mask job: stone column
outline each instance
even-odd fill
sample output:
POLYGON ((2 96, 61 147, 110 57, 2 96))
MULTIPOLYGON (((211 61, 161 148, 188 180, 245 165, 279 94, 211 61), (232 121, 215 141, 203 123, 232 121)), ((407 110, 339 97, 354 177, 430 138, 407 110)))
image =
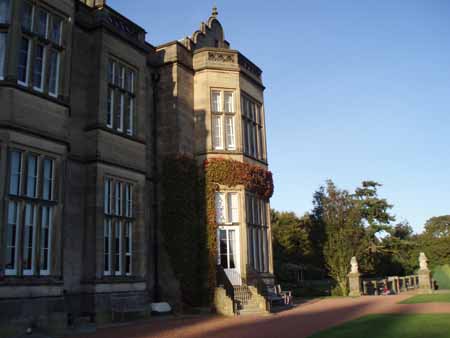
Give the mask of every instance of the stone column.
POLYGON ((422 251, 419 258, 420 268, 418 273, 419 277, 419 292, 422 293, 432 293, 433 291, 433 287, 432 283, 431 272, 428 267, 428 261, 426 255, 422 251))
POLYGON ((355 256, 351 260, 351 270, 349 274, 348 273, 349 287, 349 296, 352 297, 357 297, 361 296, 361 282, 360 275, 357 261, 355 256))

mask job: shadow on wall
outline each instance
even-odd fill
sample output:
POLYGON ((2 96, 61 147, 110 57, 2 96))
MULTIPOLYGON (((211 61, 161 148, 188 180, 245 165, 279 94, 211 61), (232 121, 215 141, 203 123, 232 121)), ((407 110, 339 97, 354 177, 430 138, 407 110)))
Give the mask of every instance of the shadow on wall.
POLYGON ((159 74, 155 108, 156 134, 158 173, 155 172, 158 203, 157 232, 152 231, 152 245, 153 247, 155 234, 158 238, 158 249, 151 261, 151 270, 157 279, 150 277, 149 290, 158 288, 159 300, 169 302, 178 311, 186 310, 187 307, 209 306, 208 279, 208 259, 206 237, 204 198, 205 187, 203 166, 194 158, 197 152, 206 150, 207 131, 204 126, 206 111, 193 111, 193 94, 194 90, 193 75, 189 69, 176 63, 164 63, 166 51, 162 50, 156 54, 159 74))

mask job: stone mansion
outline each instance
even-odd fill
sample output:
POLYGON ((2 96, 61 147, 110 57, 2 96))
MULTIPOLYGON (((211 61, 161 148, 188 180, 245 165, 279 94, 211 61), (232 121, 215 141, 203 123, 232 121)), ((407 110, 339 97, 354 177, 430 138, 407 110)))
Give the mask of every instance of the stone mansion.
MULTIPOLYGON (((198 278, 198 283, 211 291, 210 299, 218 312, 230 314, 235 295, 226 292, 230 285, 251 297, 264 300, 257 285, 273 283, 273 270, 269 202, 273 188, 267 160, 265 114, 261 70, 240 52, 229 48, 215 8, 209 19, 192 36, 157 46, 147 43, 145 30, 107 5, 105 0, 0 0, 0 172, 0 325, 19 323, 42 325, 88 315, 99 320, 111 313, 115 297, 139 297, 148 303, 166 301, 178 309, 184 302, 184 280, 189 264, 177 263, 177 247, 182 251, 189 239, 178 236, 177 225, 167 221, 179 210, 184 213, 180 224, 187 224, 185 214, 195 207, 182 201, 191 199, 192 191, 181 191, 177 204, 168 209, 163 204, 173 200, 177 184, 165 184, 164 180, 190 184, 195 190, 202 184, 211 184, 213 196, 212 211, 204 204, 194 221, 204 225, 194 227, 208 244, 198 254, 207 266, 192 269, 206 271, 217 280, 210 282, 198 278), (203 180, 188 182, 174 173, 170 178, 163 161, 168 158, 192 161, 203 171, 203 180), (216 174, 205 172, 214 166, 216 174)), ((179 231, 192 231, 192 239, 199 243, 197 236, 187 225, 179 231)))

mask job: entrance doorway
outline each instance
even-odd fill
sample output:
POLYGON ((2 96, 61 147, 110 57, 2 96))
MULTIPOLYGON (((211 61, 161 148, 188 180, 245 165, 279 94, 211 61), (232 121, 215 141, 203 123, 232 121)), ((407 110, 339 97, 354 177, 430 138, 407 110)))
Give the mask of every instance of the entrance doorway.
POLYGON ((223 267, 230 281, 234 285, 242 285, 242 281, 240 271, 240 235, 238 226, 221 226, 218 230, 218 264, 223 267))

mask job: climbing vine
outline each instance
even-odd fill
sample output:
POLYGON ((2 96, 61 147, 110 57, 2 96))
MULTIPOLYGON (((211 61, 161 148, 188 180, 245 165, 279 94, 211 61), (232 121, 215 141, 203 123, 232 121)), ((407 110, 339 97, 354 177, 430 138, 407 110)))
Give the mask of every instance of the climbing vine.
POLYGON ((271 199, 274 189, 272 173, 258 166, 228 159, 211 159, 204 162, 204 167, 206 207, 207 234, 208 266, 208 284, 211 295, 216 285, 217 246, 217 226, 215 208, 215 194, 219 189, 221 185, 229 187, 234 187, 243 185, 247 191, 254 193, 263 199, 271 199))
POLYGON ((164 159, 162 167, 161 187, 163 192, 161 211, 162 227, 166 247, 176 276, 180 283, 184 302, 190 305, 200 305, 210 302, 216 285, 217 243, 217 225, 215 217, 215 194, 221 186, 233 187, 240 186, 264 199, 268 199, 272 196, 274 188, 271 172, 258 166, 227 159, 212 159, 204 161, 203 165, 199 167, 194 159, 187 157, 173 157, 164 159))

